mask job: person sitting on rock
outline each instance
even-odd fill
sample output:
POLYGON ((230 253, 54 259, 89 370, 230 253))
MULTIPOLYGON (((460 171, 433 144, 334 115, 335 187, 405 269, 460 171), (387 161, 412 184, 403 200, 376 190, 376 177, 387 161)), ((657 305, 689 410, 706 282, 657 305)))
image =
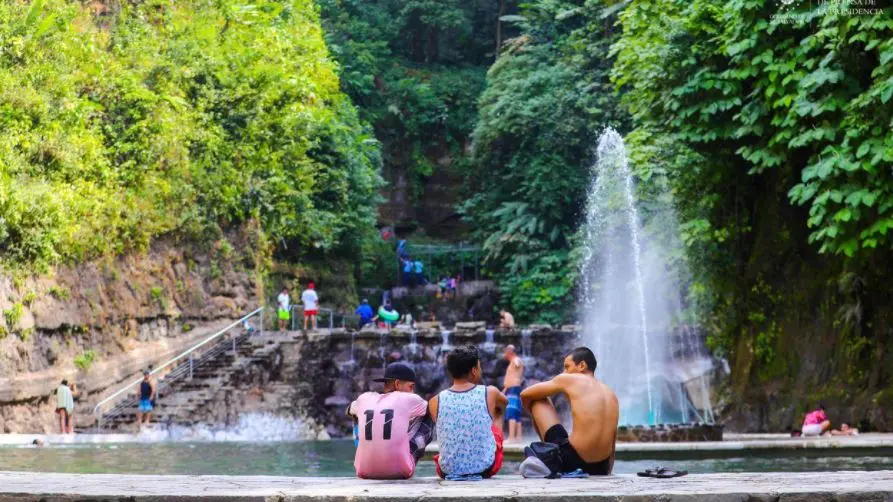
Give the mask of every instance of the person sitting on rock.
POLYGON ((499 329, 515 329, 515 321, 513 315, 504 309, 500 309, 499 314, 500 318, 499 329))
POLYGON ((413 476, 417 462, 423 457, 426 445, 433 439, 434 424, 428 416, 428 403, 418 395, 414 394, 416 375, 413 369, 404 363, 396 362, 388 365, 383 378, 374 381, 384 383, 383 393, 373 392, 362 393, 350 406, 347 413, 358 422, 355 429, 358 443, 354 464, 357 476, 362 479, 407 479, 413 476))
MULTIPOLYGON (((534 426, 542 441, 557 446, 558 452, 557 458, 559 465, 554 466, 558 474, 573 472, 578 469, 590 475, 610 475, 613 469, 619 412, 618 399, 612 390, 604 383, 595 377, 596 359, 592 351, 585 347, 578 347, 565 357, 564 372, 551 380, 532 385, 521 392, 522 405, 530 414, 534 426), (557 394, 564 394, 570 403, 573 431, 569 436, 550 398, 557 394)), ((526 464, 537 461, 537 457, 528 457, 521 466, 521 471, 524 476, 526 464)))
POLYGON ((801 431, 803 437, 812 436, 819 436, 831 429, 831 423, 825 413, 824 406, 819 403, 814 411, 807 413, 802 426, 801 431))
POLYGON ((499 424, 508 402, 507 398, 494 386, 480 385, 482 374, 479 352, 475 346, 461 346, 449 353, 446 359, 447 370, 453 381, 452 386, 431 399, 429 403, 429 413, 435 421, 436 433, 440 446, 440 453, 434 457, 438 475, 449 480, 467 480, 491 477, 499 472, 503 459, 503 432, 499 424))

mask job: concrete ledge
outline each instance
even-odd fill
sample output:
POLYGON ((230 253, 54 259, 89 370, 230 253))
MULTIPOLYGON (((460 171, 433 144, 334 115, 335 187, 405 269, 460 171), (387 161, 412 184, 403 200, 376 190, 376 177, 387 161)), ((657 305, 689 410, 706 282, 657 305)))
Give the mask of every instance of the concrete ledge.
MULTIPOLYGON (((861 455, 867 454, 867 449, 893 453, 893 434, 875 433, 852 437, 792 438, 788 436, 769 438, 759 437, 751 440, 747 435, 737 435, 738 440, 734 441, 662 443, 617 443, 616 450, 618 459, 647 458, 663 458, 667 456, 680 456, 692 458, 692 454, 686 455, 691 452, 696 456, 704 456, 708 457, 765 453, 802 450, 829 450, 828 455, 839 455, 843 452, 851 451, 861 455)), ((503 445, 506 458, 522 458, 524 447, 529 443, 503 445)), ((438 444, 430 444, 425 453, 431 456, 438 451, 438 444)))
POLYGON ((893 471, 871 472, 761 473, 691 475, 681 478, 666 480, 639 478, 628 474, 598 478, 559 480, 526 480, 516 476, 503 476, 480 482, 449 482, 426 478, 395 482, 358 480, 351 478, 294 478, 280 477, 91 475, 0 472, 0 502, 60 500, 145 502, 162 500, 215 501, 231 500, 291 502, 318 501, 330 502, 371 500, 408 501, 475 501, 503 500, 541 502, 576 501, 643 501, 658 500, 663 502, 824 501, 893 502, 893 471))

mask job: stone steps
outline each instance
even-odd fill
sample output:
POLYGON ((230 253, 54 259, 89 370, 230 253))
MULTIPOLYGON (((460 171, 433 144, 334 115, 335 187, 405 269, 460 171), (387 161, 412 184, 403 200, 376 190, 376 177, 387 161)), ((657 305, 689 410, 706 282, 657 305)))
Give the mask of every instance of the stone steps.
MULTIPOLYGON (((222 353, 215 359, 195 366, 192 371, 192 378, 187 377, 174 381, 160 389, 152 415, 152 422, 168 422, 179 425, 193 425, 196 421, 191 418, 199 410, 203 409, 213 401, 216 393, 237 391, 237 387, 232 382, 235 375, 243 375, 251 365, 267 363, 280 347, 276 340, 259 340, 249 338, 238 344, 235 352, 228 350, 222 353)), ((123 426, 130 427, 136 422, 137 406, 135 402, 132 406, 124 408, 118 415, 104 419, 104 426, 113 429, 123 426)), ((277 391, 286 391, 290 386, 283 383, 275 383, 277 391)), ((180 364, 187 365, 188 361, 180 364)))

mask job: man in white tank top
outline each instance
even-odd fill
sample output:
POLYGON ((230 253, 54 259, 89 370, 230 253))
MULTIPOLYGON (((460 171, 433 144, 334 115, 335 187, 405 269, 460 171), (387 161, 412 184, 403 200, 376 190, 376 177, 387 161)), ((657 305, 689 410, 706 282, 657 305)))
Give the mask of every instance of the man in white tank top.
POLYGON ((457 348, 447 356, 446 367, 453 380, 453 385, 432 398, 429 403, 429 412, 436 425, 436 433, 441 452, 434 458, 439 476, 448 479, 489 478, 500 470, 503 458, 502 444, 503 436, 501 428, 497 425, 507 405, 507 399, 496 387, 479 385, 482 373, 478 350, 473 346, 463 346, 457 348))

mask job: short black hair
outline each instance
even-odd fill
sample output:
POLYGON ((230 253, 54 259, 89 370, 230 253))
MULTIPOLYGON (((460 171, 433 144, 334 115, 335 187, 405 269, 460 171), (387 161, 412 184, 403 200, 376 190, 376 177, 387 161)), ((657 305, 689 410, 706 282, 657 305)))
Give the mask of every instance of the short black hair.
POLYGON ((447 355, 446 362, 447 370, 452 378, 464 378, 477 366, 480 360, 480 355, 478 350, 475 346, 469 345, 458 347, 447 355))
POLYGON ((594 373, 596 371, 597 363, 594 353, 588 347, 577 347, 570 352, 570 356, 575 364, 578 364, 582 361, 586 362, 588 370, 594 373))
POLYGON ((63 379, 61 382, 61 385, 68 385, 68 383, 67 379, 63 379))

